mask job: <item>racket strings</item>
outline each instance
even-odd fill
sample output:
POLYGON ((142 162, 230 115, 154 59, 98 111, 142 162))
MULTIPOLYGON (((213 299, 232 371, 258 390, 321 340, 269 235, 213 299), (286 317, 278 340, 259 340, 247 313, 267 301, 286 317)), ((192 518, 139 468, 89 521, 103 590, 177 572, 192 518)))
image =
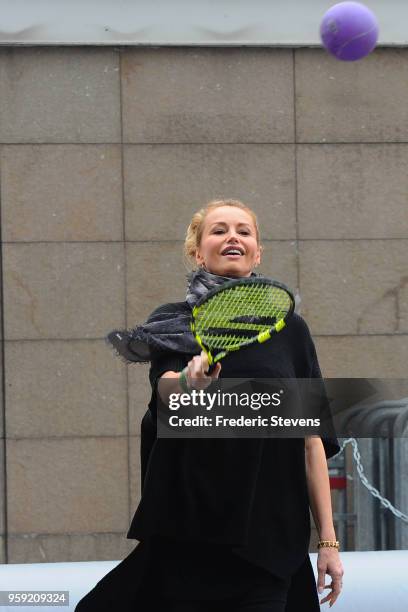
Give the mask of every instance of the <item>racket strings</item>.
POLYGON ((243 285, 234 287, 230 290, 221 292, 215 295, 197 309, 195 320, 195 327, 203 342, 211 348, 220 348, 230 350, 237 348, 257 338, 259 334, 272 328, 285 317, 291 307, 291 300, 289 295, 281 288, 267 284, 256 283, 252 285, 243 285))

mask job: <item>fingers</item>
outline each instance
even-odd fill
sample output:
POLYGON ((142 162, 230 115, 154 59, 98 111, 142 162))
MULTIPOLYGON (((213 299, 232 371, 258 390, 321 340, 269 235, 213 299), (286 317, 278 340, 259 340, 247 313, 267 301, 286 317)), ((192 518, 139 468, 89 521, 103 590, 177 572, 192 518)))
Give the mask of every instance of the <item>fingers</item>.
POLYGON ((192 388, 200 389, 208 387, 214 379, 218 378, 221 368, 221 364, 217 363, 213 371, 209 375, 208 372, 209 367, 208 360, 208 356, 203 350, 200 355, 194 356, 187 365, 186 375, 188 384, 192 388))
POLYGON ((318 581, 317 585, 318 589, 318 593, 322 593, 324 588, 326 571, 327 566, 326 565, 318 565, 318 581))
POLYGON ((221 364, 217 363, 209 375, 208 371, 210 367, 208 360, 208 355, 203 350, 197 358, 197 364, 201 358, 201 369, 200 374, 204 377, 210 377, 214 379, 218 378, 221 368, 221 364))
POLYGON ((342 586, 342 576, 337 576, 333 578, 331 585, 325 585, 324 588, 330 588, 331 592, 325 597, 320 601, 320 605, 330 600, 330 607, 334 604, 341 592, 342 586))
POLYGON ((201 358, 201 363, 202 373, 205 375, 209 368, 208 357, 205 351, 201 351, 201 355, 198 357, 201 358))
POLYGON ((215 368, 211 374, 209 375, 211 376, 213 380, 218 378, 221 370, 221 363, 218 362, 215 367, 215 368))
POLYGON ((335 603, 342 589, 342 580, 344 573, 343 567, 338 555, 338 551, 334 549, 325 549, 321 548, 319 550, 317 566, 318 574, 318 579, 317 586, 319 595, 324 589, 328 588, 332 591, 320 601, 320 605, 330 600, 330 607, 335 603), (325 585, 325 575, 330 574, 332 581, 331 585, 325 585))
MULTIPOLYGON (((320 601, 320 605, 329 601, 329 607, 330 607, 334 604, 338 597, 340 593, 335 594, 333 591, 330 593, 320 601)), ((331 588, 332 585, 326 585, 325 588, 331 588)))
POLYGON ((197 378, 197 379, 206 377, 205 373, 208 368, 208 358, 202 350, 202 353, 193 357, 191 361, 188 363, 188 367, 189 373, 192 379, 197 378), (205 358, 202 358, 204 354, 205 358))
POLYGON ((218 378, 221 368, 221 364, 217 363, 211 373, 207 373, 210 367, 208 361, 208 355, 204 352, 206 351, 202 351, 200 357, 201 357, 203 372, 204 375, 209 376, 214 380, 214 379, 218 378))

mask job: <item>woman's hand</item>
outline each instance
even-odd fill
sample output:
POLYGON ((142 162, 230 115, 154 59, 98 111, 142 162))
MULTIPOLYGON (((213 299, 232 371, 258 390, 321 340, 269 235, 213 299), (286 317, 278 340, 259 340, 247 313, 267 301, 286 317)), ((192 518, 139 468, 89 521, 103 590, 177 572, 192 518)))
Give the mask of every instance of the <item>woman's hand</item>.
POLYGON ((342 579, 344 572, 340 558, 338 549, 330 547, 320 547, 318 550, 317 566, 318 574, 318 590, 319 594, 324 588, 331 588, 331 592, 326 597, 320 601, 320 605, 330 600, 330 607, 334 604, 341 591, 342 585, 342 579), (332 579, 332 583, 329 585, 325 585, 325 574, 329 574, 332 579))
POLYGON ((186 377, 189 388, 200 389, 206 389, 214 380, 218 378, 221 369, 221 365, 218 361, 213 371, 209 374, 206 373, 209 367, 207 354, 203 350, 200 355, 194 356, 188 363, 186 367, 186 377))

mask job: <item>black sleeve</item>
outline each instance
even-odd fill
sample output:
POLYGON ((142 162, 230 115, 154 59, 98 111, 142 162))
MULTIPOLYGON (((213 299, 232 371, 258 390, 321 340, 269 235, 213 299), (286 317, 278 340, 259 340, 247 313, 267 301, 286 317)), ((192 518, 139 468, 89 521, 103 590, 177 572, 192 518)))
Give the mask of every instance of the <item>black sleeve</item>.
POLYGON ((334 426, 332 420, 328 397, 324 387, 324 383, 313 343, 314 360, 313 358, 312 363, 311 378, 320 378, 322 381, 322 385, 323 389, 322 392, 324 404, 322 411, 327 427, 327 421, 331 433, 331 437, 321 437, 326 455, 326 460, 340 452, 340 447, 338 439, 335 433, 334 426))
POLYGON ((169 371, 180 371, 188 362, 191 357, 171 352, 163 352, 155 351, 154 356, 151 362, 149 373, 149 378, 152 389, 151 398, 149 403, 149 407, 144 416, 141 423, 140 455, 141 463, 141 492, 143 492, 148 465, 152 450, 157 438, 157 381, 164 372, 169 371))
POLYGON ((171 352, 160 352, 156 351, 152 357, 149 373, 149 378, 152 389, 152 393, 156 388, 157 381, 164 372, 169 371, 173 371, 177 372, 182 370, 188 362, 191 357, 187 355, 171 352))
POLYGON ((306 336, 307 353, 307 357, 309 373, 309 377, 313 379, 321 379, 320 394, 322 402, 321 414, 325 421, 325 427, 330 431, 330 436, 321 437, 327 459, 337 454, 340 450, 340 445, 335 432, 329 401, 317 356, 315 345, 311 336, 310 331, 305 321, 302 319, 306 336))
MULTIPOLYGON (((149 375, 150 384, 154 393, 158 379, 165 371, 181 371, 192 357, 186 354, 173 351, 164 351, 151 346, 151 357, 149 375)), ((148 321, 154 321, 157 316, 163 317, 164 314, 173 315, 178 312, 188 310, 184 303, 169 303, 157 307, 149 316, 148 321)))
POLYGON ((184 368, 192 357, 191 355, 173 352, 156 351, 153 352, 149 373, 149 378, 152 390, 152 394, 149 404, 149 408, 155 421, 157 417, 157 403, 159 399, 157 392, 157 382, 164 372, 169 371, 179 372, 184 368))

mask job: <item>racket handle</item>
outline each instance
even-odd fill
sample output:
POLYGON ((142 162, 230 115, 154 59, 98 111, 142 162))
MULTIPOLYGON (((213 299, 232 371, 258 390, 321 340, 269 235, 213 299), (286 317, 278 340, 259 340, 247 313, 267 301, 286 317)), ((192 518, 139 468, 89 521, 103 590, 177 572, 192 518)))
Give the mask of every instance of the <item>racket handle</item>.
POLYGON ((215 370, 216 364, 215 365, 214 363, 210 365, 206 373, 208 375, 210 374, 215 370))

